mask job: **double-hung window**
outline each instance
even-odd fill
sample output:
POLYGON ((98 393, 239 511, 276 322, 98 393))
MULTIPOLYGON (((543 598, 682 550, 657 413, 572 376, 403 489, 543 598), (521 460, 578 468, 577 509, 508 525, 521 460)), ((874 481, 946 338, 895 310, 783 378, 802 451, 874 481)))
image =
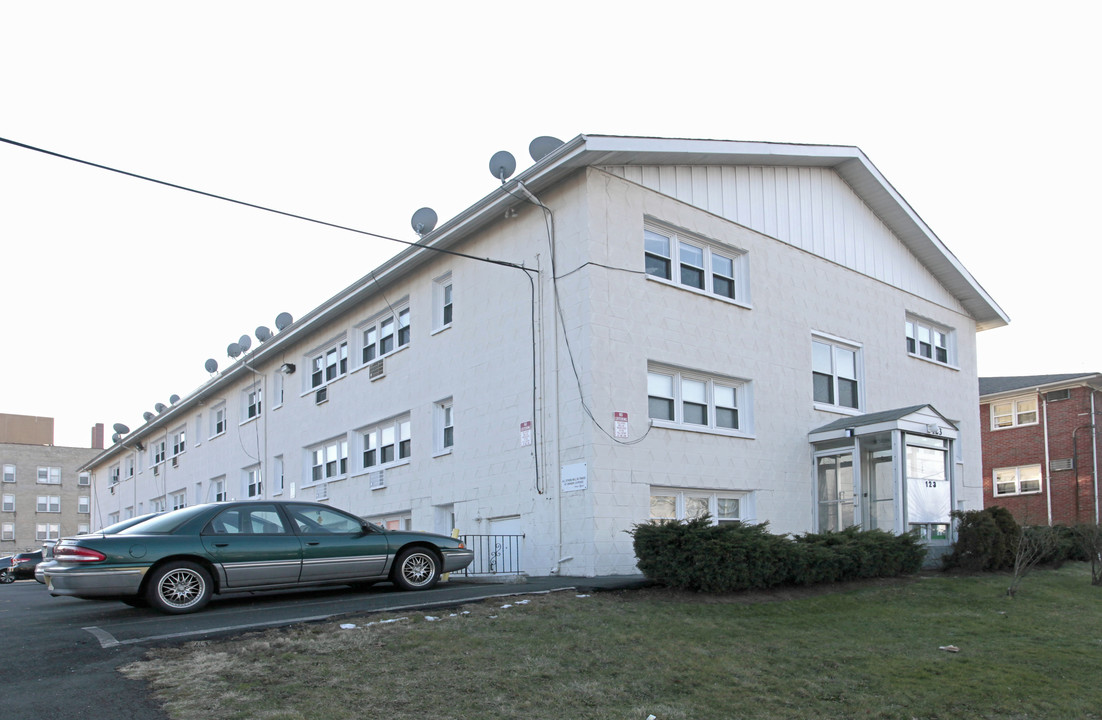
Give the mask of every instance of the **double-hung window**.
POLYGON ((12 483, 16 482, 16 466, 11 464, 5 464, 3 467, 3 482, 8 483, 12 483))
POLYGON ((166 440, 160 440, 154 442, 151 448, 152 462, 153 466, 164 462, 166 455, 166 440))
POLYGON ((37 512, 60 513, 60 496, 37 496, 37 512))
POLYGON ((348 344, 345 340, 313 354, 310 361, 311 372, 310 383, 311 389, 321 387, 346 374, 348 369, 348 344))
POLYGON ((178 456, 186 450, 186 428, 179 428, 173 435, 173 457, 178 456))
POLYGON ((1038 424, 1037 396, 1030 396, 991 403, 991 418, 993 430, 1006 429, 1021 426, 1038 424))
POLYGON ((311 482, 318 482, 327 481, 346 476, 348 471, 348 444, 346 438, 339 438, 316 447, 311 450, 311 482))
POLYGON ((15 494, 4 494, 2 500, 2 512, 15 512, 15 494))
POLYGON ((361 364, 365 365, 409 345, 411 338, 411 318, 410 309, 407 305, 374 320, 371 324, 360 328, 362 342, 361 353, 361 364))
POLYGON ((950 328, 944 327, 916 317, 908 316, 905 323, 905 330, 907 350, 910 355, 926 359, 944 365, 951 365, 954 359, 953 341, 954 333, 950 328))
POLYGON ((411 432, 410 417, 405 415, 384 422, 361 431, 363 445, 362 460, 363 470, 373 470, 399 463, 408 459, 411 454, 411 432))
POLYGON ((90 513, 90 497, 86 496, 79 496, 78 499, 78 513, 82 514, 86 514, 90 513))
POLYGON ((120 481, 120 465, 112 465, 109 470, 109 486, 117 485, 120 481))
POLYGON ((260 415, 262 410, 263 390, 259 385, 246 390, 244 399, 245 403, 245 414, 246 420, 250 420, 260 415))
POLYGON ((59 467, 37 467, 37 482, 40 484, 61 484, 61 471, 59 467))
POLYGON ((434 411, 435 428, 435 452, 442 453, 450 451, 454 444, 453 399, 449 398, 436 403, 434 411))
POLYGON ((846 408, 858 410, 862 407, 860 378, 862 370, 860 347, 820 337, 815 337, 812 342, 812 366, 814 402, 825 409, 846 408))
POLYGON ((746 434, 750 432, 748 412, 749 402, 749 382, 657 365, 651 365, 648 370, 648 415, 657 424, 671 425, 686 429, 712 430, 717 432, 746 434))
POLYGON ((214 437, 223 434, 226 430, 226 406, 223 404, 213 409, 211 416, 211 430, 210 437, 214 437))
POLYGON ((1040 493, 1042 488, 1042 481, 1041 464, 1034 465, 995 469, 993 473, 993 493, 996 497, 1012 495, 1040 493))
POLYGON ((742 303, 748 303, 747 253, 696 237, 647 223, 644 228, 644 248, 645 270, 649 276, 670 282, 686 288, 742 303))
POLYGON ((261 470, 259 466, 255 466, 245 470, 245 478, 246 494, 249 499, 261 497, 263 492, 262 483, 261 470))

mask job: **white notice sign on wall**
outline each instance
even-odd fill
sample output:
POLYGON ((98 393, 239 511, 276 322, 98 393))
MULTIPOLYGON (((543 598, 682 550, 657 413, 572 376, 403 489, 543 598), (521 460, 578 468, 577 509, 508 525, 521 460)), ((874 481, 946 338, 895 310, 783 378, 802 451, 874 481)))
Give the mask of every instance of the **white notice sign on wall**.
POLYGON ((584 490, 588 487, 587 467, 586 463, 577 463, 579 464, 565 465, 561 467, 561 486, 562 492, 568 492, 584 490))

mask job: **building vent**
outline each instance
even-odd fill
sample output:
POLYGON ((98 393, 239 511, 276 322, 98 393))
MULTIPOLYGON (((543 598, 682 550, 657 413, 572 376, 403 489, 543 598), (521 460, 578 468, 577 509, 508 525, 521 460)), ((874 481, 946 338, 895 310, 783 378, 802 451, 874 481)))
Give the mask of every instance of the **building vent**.
POLYGON ((375 380, 381 378, 385 375, 385 369, 384 360, 380 359, 372 363, 369 367, 369 380, 375 380))
POLYGON ((1070 399, 1070 389, 1064 389, 1049 392, 1044 395, 1047 402, 1052 402, 1070 399))
POLYGON ((328 483, 322 483, 315 486, 315 501, 327 500, 329 499, 328 488, 328 483))
POLYGON ((1050 463, 1050 471, 1057 471, 1072 470, 1074 466, 1073 459, 1071 458, 1066 458, 1062 459, 1052 460, 1050 463))
POLYGON ((153 468, 153 472, 154 476, 158 476, 159 474, 159 465, 155 465, 153 468))
POLYGON ((370 489, 381 489, 386 487, 384 470, 373 472, 368 475, 370 489))
POLYGON ((173 468, 179 467, 178 466, 178 458, 174 456, 171 460, 171 464, 173 468))
POLYGON ((327 401, 328 397, 327 392, 328 387, 323 387, 316 391, 315 398, 315 404, 321 404, 327 401))

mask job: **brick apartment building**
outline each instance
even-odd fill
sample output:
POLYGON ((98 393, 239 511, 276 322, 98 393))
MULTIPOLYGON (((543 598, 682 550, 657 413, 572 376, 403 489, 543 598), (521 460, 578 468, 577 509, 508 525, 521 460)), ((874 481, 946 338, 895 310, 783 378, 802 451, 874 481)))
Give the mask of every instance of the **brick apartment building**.
POLYGON ((91 494, 90 473, 79 471, 80 467, 102 451, 104 427, 99 423, 93 428, 91 448, 61 447, 54 444, 54 418, 6 414, 0 414, 0 540, 0 556, 37 549, 47 542, 90 530, 91 494))
POLYGON ((1102 417, 1102 373, 1069 374, 979 378, 984 506, 1006 506, 1020 523, 1028 525, 1098 523, 1100 514, 1099 443, 1096 418, 1102 417))

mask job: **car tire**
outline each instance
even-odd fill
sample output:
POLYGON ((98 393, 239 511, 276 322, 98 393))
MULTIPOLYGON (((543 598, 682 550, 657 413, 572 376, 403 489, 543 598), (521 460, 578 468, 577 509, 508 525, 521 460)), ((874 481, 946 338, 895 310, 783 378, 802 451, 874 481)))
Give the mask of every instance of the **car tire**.
POLYGON ((170 614, 183 614, 200 610, 209 602, 212 592, 212 583, 209 573, 201 566, 191 561, 174 561, 155 568, 149 575, 145 596, 150 606, 162 612, 170 614))
POLYGON ((413 547, 401 551, 396 558, 392 574, 393 582, 404 590, 422 590, 432 588, 437 582, 440 575, 440 560, 434 552, 424 547, 413 547))
POLYGON ((6 570, 0 573, 0 583, 6 584, 14 582, 15 578, 13 574, 10 570, 6 570))

